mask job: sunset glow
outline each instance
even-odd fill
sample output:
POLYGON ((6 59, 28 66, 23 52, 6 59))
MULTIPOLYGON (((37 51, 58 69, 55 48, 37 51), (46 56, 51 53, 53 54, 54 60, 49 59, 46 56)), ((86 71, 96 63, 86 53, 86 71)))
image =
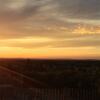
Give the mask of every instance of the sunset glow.
POLYGON ((0 58, 38 58, 59 59, 89 59, 100 59, 100 52, 99 54, 100 48, 100 1, 98 0, 87 0, 89 1, 83 0, 32 0, 4 0, 0 0, 0 58))

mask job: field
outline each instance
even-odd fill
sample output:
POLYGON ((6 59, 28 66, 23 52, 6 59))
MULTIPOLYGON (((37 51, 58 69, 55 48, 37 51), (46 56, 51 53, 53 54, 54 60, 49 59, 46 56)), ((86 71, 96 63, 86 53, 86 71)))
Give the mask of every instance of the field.
MULTIPOLYGON (((66 100, 65 97, 69 92, 67 91, 71 91, 70 92, 71 97, 75 98, 75 94, 77 95, 82 99, 79 99, 80 100, 97 100, 97 98, 100 94, 99 91, 100 93, 100 61, 98 60, 46 60, 24 59, 0 59, 0 94, 5 95, 10 98, 9 100, 14 100, 10 97, 15 97, 19 99, 15 99, 18 100, 23 97, 24 98, 23 95, 25 95, 27 99, 23 99, 24 100, 50 100, 48 99, 43 99, 44 97, 39 98, 41 99, 35 99, 31 98, 32 94, 39 95, 41 94, 41 96, 45 95, 49 96, 48 95, 55 98, 54 100, 66 100), (80 96, 81 95, 82 97, 85 93, 89 95, 88 96, 84 97, 81 98, 80 96), (9 89, 12 90, 10 94, 9 93, 9 89), (20 96, 16 96, 16 93, 17 95, 21 95, 20 96), (90 97, 89 93, 90 94, 92 95, 90 97), (4 91, 5 89, 6 93, 4 91), (28 96, 26 95, 27 93, 28 95, 28 96), (30 96, 30 99, 28 99, 29 98, 30 96), (59 97, 58 99, 56 98, 59 97), (55 93, 55 97, 54 95, 55 93)), ((7 100, 9 99, 4 98, 6 99, 1 99, 3 100, 7 100)), ((72 99, 73 100, 77 100, 77 99, 72 99)), ((71 99, 68 99, 68 100, 72 100, 71 99)))

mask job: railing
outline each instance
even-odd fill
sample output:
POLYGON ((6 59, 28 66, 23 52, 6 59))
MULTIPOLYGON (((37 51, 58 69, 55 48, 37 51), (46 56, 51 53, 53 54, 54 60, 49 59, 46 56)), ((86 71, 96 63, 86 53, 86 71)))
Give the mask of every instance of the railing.
POLYGON ((53 89, 45 88, 28 88, 30 89, 22 88, 23 89, 15 88, 1 88, 0 91, 0 100, 99 100, 99 99, 96 88, 51 88, 53 89))

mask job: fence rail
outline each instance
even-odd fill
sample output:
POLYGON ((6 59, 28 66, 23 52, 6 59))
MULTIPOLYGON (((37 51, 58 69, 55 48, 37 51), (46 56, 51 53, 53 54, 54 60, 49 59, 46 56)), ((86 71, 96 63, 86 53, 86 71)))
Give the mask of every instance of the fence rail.
POLYGON ((0 91, 0 100, 99 100, 98 97, 99 99, 98 95, 97 90, 96 88, 51 88, 53 89, 45 88, 31 88, 27 89, 23 88, 25 89, 12 88, 6 89, 8 88, 3 89, 5 88, 1 88, 0 91))

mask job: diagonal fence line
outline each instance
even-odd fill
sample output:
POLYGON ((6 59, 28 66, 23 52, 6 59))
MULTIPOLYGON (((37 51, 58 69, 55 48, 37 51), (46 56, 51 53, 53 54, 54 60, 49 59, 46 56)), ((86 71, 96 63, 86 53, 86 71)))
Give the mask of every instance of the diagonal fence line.
POLYGON ((36 85, 38 87, 48 87, 48 85, 35 79, 34 79, 23 74, 10 69, 6 68, 2 66, 0 66, 0 70, 1 70, 7 73, 11 74, 12 77, 16 79, 14 80, 20 81, 22 81, 23 85, 26 84, 30 86, 32 86, 36 85), (22 79, 23 80, 21 80, 21 79, 22 79))

